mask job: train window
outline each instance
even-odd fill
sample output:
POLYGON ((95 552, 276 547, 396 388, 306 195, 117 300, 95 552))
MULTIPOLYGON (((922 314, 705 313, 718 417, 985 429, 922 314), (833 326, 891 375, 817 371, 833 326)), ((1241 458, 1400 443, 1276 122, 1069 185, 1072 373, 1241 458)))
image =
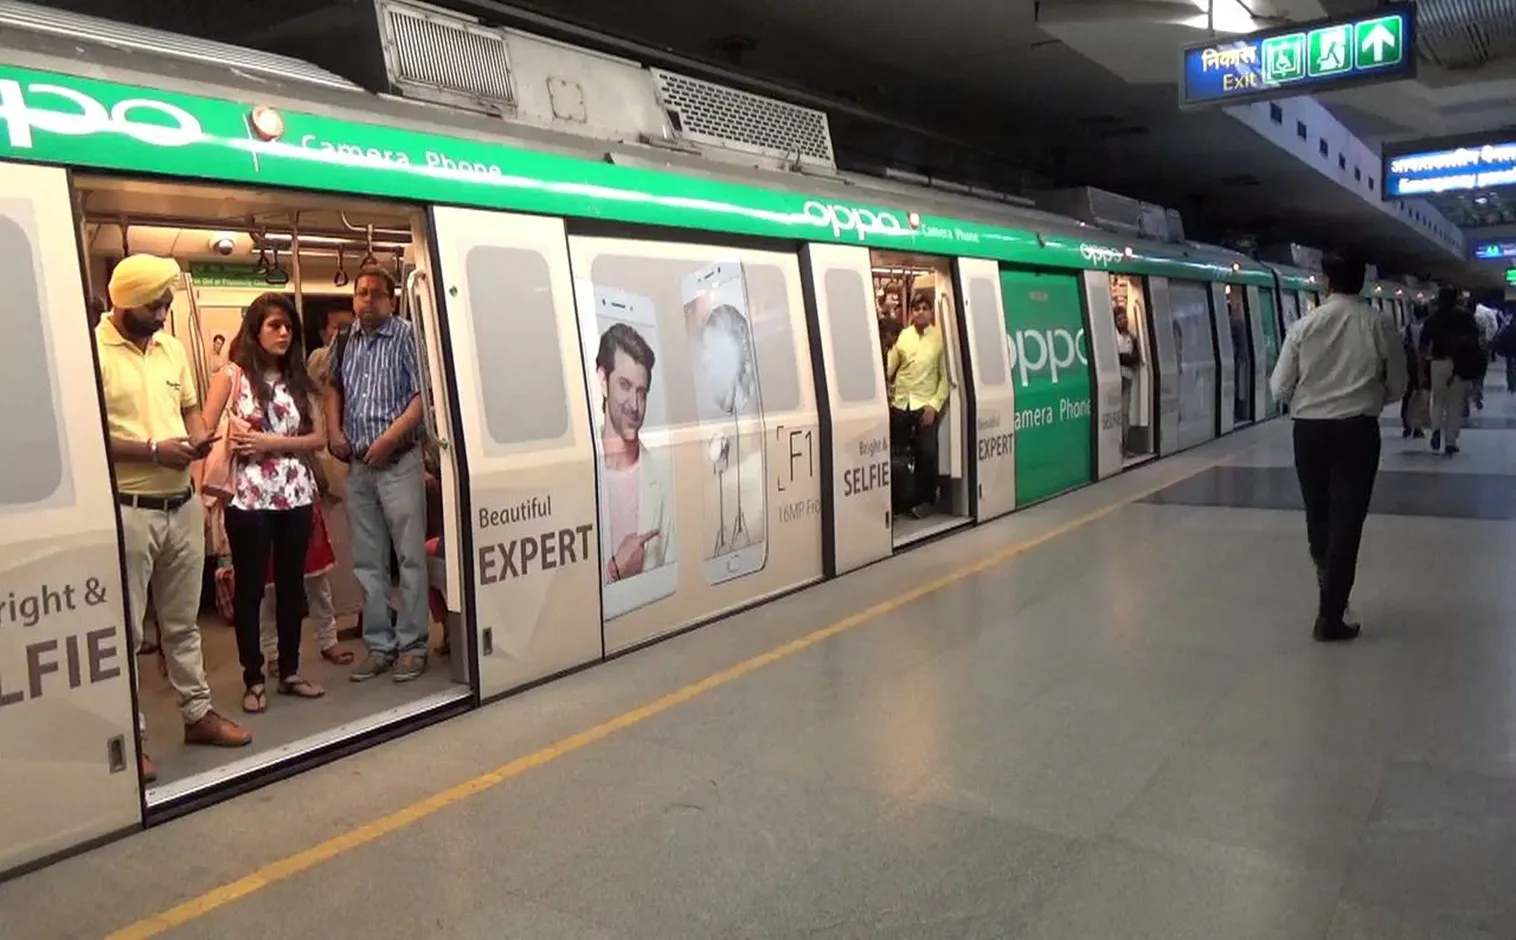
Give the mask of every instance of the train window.
POLYGON ((879 371, 871 356, 860 355, 855 351, 873 348, 868 333, 873 321, 872 306, 865 291, 862 279, 857 272, 833 268, 827 271, 824 281, 829 317, 829 333, 833 350, 839 396, 844 403, 870 403, 876 397, 879 371))
POLYGON ((969 309, 972 313, 970 327, 973 332, 975 348, 981 358, 980 367, 982 384, 988 387, 997 387, 1005 385, 1007 379, 1005 322, 997 300, 993 284, 988 280, 980 278, 971 281, 968 286, 969 309))
MULTIPOLYGON (((636 242, 621 242, 626 254, 599 253, 590 265, 589 278, 596 290, 605 290, 614 303, 628 303, 661 329, 664 352, 676 363, 687 354, 688 340, 671 338, 686 333, 686 308, 701 278, 714 278, 712 289, 735 306, 743 306, 759 377, 761 402, 765 412, 795 411, 800 408, 799 361, 806 354, 797 351, 791 323, 789 282, 780 266, 766 261, 734 260, 732 251, 701 247, 710 254, 702 261, 638 254, 636 242)), ((670 379, 669 422, 674 425, 699 422, 694 386, 688 365, 683 367, 684 376, 670 379)))
POLYGON ((63 481, 63 457, 59 439, 59 422, 45 330, 46 318, 32 241, 23 225, 10 215, 0 215, 0 280, 7 288, 6 342, 9 362, 0 372, 0 400, 8 404, 0 412, 0 433, 12 453, 25 456, 8 462, 5 474, 0 474, 0 506, 24 506, 46 501, 58 491, 63 481))
POLYGON ((490 437, 500 445, 517 445, 560 440, 568 433, 569 423, 558 326, 548 266, 544 256, 532 250, 501 246, 478 246, 469 251, 464 266, 473 324, 485 418, 490 437))

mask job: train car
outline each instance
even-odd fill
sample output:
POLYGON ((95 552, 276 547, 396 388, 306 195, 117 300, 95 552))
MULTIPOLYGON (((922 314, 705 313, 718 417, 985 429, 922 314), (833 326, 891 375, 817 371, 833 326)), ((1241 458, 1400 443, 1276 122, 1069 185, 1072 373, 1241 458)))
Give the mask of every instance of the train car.
MULTIPOLYGON (((1221 249, 1122 239, 1070 219, 875 180, 742 169, 633 142, 595 151, 579 138, 367 93, 303 63, 78 19, 69 28, 0 38, 0 261, 10 293, 4 431, 13 459, 0 488, 4 631, 0 633, 0 790, 0 871, 15 872, 395 733, 464 710, 888 557, 908 545, 1011 512, 1276 414, 1265 380, 1310 277, 1281 273, 1221 249), (250 300, 269 289, 294 298, 312 346, 350 300, 352 273, 363 263, 389 267, 418 345, 435 535, 433 642, 448 649, 416 683, 332 684, 321 710, 288 701, 246 720, 255 742, 241 751, 196 750, 177 741, 175 679, 165 662, 135 651, 125 602, 126 566, 89 314, 121 257, 143 251, 177 258, 183 270, 169 326, 189 349, 201 394, 250 300), (931 511, 903 520, 892 510, 890 394, 879 320, 923 299, 942 338, 949 383, 938 424, 940 498, 931 511), (614 504, 628 492, 604 445, 612 433, 637 438, 638 535, 649 548, 635 576, 608 577, 614 504), (632 427, 611 426, 622 340, 639 338, 624 360, 645 403, 632 427), (138 777, 144 741, 159 765, 156 783, 138 777), (1129 342, 1140 354, 1122 370, 1117 350, 1129 342)), ((229 630, 208 604, 201 626, 203 656, 218 705, 233 699, 241 680, 229 630)), ((340 502, 327 518, 338 560, 331 577, 338 614, 357 609, 340 502)))

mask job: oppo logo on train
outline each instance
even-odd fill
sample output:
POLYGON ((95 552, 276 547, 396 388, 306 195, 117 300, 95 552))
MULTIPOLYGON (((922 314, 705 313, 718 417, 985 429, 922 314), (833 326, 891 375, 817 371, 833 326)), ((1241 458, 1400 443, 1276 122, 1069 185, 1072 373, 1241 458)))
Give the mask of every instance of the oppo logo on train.
POLYGON ((1080 247, 1081 256, 1092 265, 1099 267, 1109 266, 1119 261, 1124 257, 1124 253, 1113 248, 1083 243, 1080 247))
POLYGON ((840 238, 846 233, 854 233, 859 241, 865 241, 869 235, 905 236, 914 234, 914 229, 919 223, 913 216, 908 224, 903 224, 895 214, 884 210, 878 211, 835 204, 826 204, 816 200, 805 202, 802 211, 807 220, 818 227, 830 229, 834 236, 840 238))
POLYGON ((1077 364, 1088 366, 1085 350, 1085 332, 1082 328, 1072 334, 1064 329, 1018 331, 1008 337, 1008 346, 1011 367, 1017 372, 1020 385, 1027 386, 1030 375, 1047 369, 1051 370, 1051 383, 1056 384, 1060 381, 1059 374, 1077 364))
POLYGON ((188 112, 174 105, 148 98, 127 98, 107 106, 79 90, 50 83, 29 83, 24 87, 16 80, 0 79, 0 121, 5 122, 8 145, 22 150, 33 147, 33 131, 69 136, 85 136, 111 132, 120 133, 149 145, 172 147, 184 146, 203 140, 205 136, 199 121, 188 112))

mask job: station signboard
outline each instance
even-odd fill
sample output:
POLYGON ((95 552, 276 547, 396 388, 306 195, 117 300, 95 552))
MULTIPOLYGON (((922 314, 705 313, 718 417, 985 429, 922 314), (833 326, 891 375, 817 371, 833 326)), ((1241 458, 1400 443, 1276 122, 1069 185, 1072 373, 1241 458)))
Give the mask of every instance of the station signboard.
POLYGON ((1410 4, 1395 4, 1356 17, 1314 21, 1242 36, 1189 45, 1182 50, 1179 103, 1183 109, 1222 105, 1330 91, 1337 88, 1413 78, 1416 74, 1415 7, 1410 4))
POLYGON ((1516 288, 1516 267, 1506 270, 1505 275, 1507 286, 1511 288, 1516 288))
POLYGON ((1473 256, 1476 260, 1491 261, 1509 261, 1516 262, 1516 237, 1506 239, 1482 240, 1473 242, 1473 256))
POLYGON ((1508 132, 1499 138, 1449 139, 1425 140, 1386 148, 1383 163, 1383 196, 1387 199, 1424 197, 1447 193, 1469 192, 1516 186, 1516 135, 1508 132))

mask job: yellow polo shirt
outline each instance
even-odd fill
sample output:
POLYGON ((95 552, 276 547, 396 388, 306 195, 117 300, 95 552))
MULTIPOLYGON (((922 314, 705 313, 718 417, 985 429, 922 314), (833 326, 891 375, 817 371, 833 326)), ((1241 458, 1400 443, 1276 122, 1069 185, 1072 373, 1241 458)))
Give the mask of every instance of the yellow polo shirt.
MULTIPOLYGON (((183 346, 175 337, 159 331, 144 350, 120 334, 108 315, 96 327, 96 345, 110 436, 137 441, 160 441, 187 436, 183 413, 199 405, 192 369, 183 346)), ((120 492, 139 495, 171 495, 185 491, 192 481, 188 469, 176 470, 147 463, 118 462, 115 467, 117 487, 120 492)))
POLYGON ((948 397, 950 387, 945 363, 942 333, 936 324, 920 332, 913 326, 906 326, 888 355, 887 376, 892 376, 892 406, 897 409, 916 410, 929 406, 940 413, 948 397))

